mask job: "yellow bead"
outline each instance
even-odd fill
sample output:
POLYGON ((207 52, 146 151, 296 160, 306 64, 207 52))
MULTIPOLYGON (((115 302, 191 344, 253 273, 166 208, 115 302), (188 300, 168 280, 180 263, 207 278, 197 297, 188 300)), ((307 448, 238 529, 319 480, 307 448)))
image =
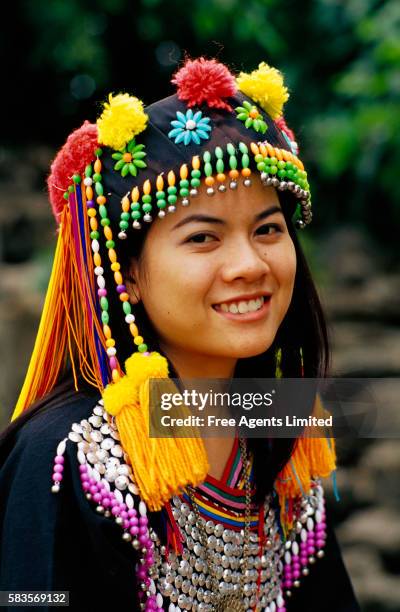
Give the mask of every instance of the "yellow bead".
POLYGON ((149 179, 146 179, 143 185, 143 193, 146 195, 150 194, 151 188, 151 184, 149 179))
POLYGON ((85 192, 87 201, 88 200, 93 200, 93 190, 91 186, 87 186, 85 192))
POLYGON ((116 284, 121 285, 123 284, 123 278, 120 272, 118 271, 117 270, 114 274, 114 277, 116 284))
POLYGON ((136 202, 139 200, 139 196, 140 196, 139 190, 137 186, 135 186, 132 190, 131 194, 131 198, 132 202, 136 202))
POLYGON ((188 173, 188 169, 186 164, 183 164, 180 169, 180 178, 183 180, 187 179, 188 173))
POLYGON ((111 330, 109 326, 107 325, 103 325, 103 332, 106 338, 111 338, 111 330))
POLYGON ((110 338, 106 340, 106 345, 107 347, 111 347, 115 346, 115 340, 111 338, 110 338))
POLYGON ((113 262, 111 265, 111 269, 112 271, 116 271, 120 270, 120 264, 117 262, 113 262))
POLYGON ((162 191, 164 186, 164 181, 162 175, 158 175, 156 182, 157 191, 162 191))
POLYGON ((175 175, 173 171, 171 170, 168 174, 168 185, 170 186, 174 186, 175 184, 175 175))
POLYGON ((134 343, 137 345, 139 345, 143 343, 144 341, 143 337, 138 335, 134 339, 134 343))
POLYGON ((93 259, 95 266, 101 266, 101 257, 99 253, 97 252, 95 253, 94 254, 93 259))
POLYGON ((135 323, 131 323, 129 326, 130 332, 133 337, 135 337, 139 335, 138 329, 135 323))
MULTIPOLYGON (((98 222, 97 220, 94 216, 90 218, 90 227, 92 231, 96 231, 98 228, 98 222)), ((95 209, 91 209, 89 210, 93 210, 95 209)))
POLYGON ((127 195, 125 195, 122 199, 121 204, 122 202, 122 208, 124 212, 129 212, 130 208, 130 201, 127 195))
POLYGON ((96 215, 97 214, 95 209, 93 208, 89 208, 87 212, 88 216, 91 217, 95 217, 96 215))
POLYGON ((108 240, 112 240, 113 236, 111 228, 109 226, 105 226, 104 229, 104 234, 107 239, 108 240))
POLYGON ((100 159, 96 159, 96 161, 94 163, 94 172, 99 174, 101 173, 102 165, 100 159))
POLYGON ((116 262, 117 260, 117 255, 114 249, 109 249, 108 254, 109 258, 111 262, 116 262))
POLYGON ((113 382, 118 382, 120 380, 120 376, 118 370, 114 369, 113 371, 112 369, 112 378, 113 382))

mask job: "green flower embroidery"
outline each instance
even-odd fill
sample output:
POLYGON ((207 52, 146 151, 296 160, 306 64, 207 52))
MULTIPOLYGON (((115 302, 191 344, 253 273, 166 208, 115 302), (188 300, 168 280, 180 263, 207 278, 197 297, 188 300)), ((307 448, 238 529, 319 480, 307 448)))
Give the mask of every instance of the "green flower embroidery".
POLYGON ((120 171, 122 178, 130 174, 137 177, 138 169, 147 167, 147 164, 142 160, 146 155, 146 151, 143 151, 145 145, 142 144, 136 145, 135 138, 132 138, 124 148, 119 151, 112 154, 113 159, 118 160, 114 167, 115 171, 120 171))
POLYGON ((255 105, 251 105, 248 101, 243 101, 243 106, 236 107, 235 110, 237 114, 237 119, 244 122, 246 128, 253 128, 256 132, 260 132, 264 134, 268 128, 267 124, 263 119, 261 114, 255 105))

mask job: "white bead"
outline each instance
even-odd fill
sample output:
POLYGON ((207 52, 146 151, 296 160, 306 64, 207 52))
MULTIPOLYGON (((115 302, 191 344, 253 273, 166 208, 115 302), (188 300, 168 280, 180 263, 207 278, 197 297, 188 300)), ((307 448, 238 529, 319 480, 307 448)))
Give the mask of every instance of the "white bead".
POLYGON ((163 598, 161 594, 162 593, 158 593, 156 597, 156 602, 159 609, 162 610, 163 608, 163 598))
POLYGON ((104 289, 105 287, 105 281, 104 277, 99 275, 97 278, 97 284, 99 288, 104 289))
POLYGON ((60 456, 64 454, 66 446, 66 441, 67 443, 68 438, 66 438, 60 442, 57 447, 56 454, 60 456))
POLYGON ((316 522, 319 523, 322 521, 322 514, 320 510, 316 510, 315 515, 316 522))
POLYGON ((107 355, 110 356, 115 356, 117 352, 115 347, 108 347, 107 350, 107 355))
POLYGON ((305 542, 307 539, 307 532, 303 527, 300 534, 300 536, 302 541, 305 542))
POLYGON ((125 322, 129 324, 134 323, 135 319, 135 316, 133 314, 129 314, 125 316, 125 322))
POLYGON ((297 542, 295 541, 293 541, 292 546, 292 554, 294 555, 298 555, 299 553, 299 547, 297 542))
POLYGON ((96 266, 98 267, 95 267, 94 271, 95 275, 103 275, 104 273, 104 268, 100 266, 96 266))
POLYGON ((289 564, 291 563, 291 555, 289 551, 286 551, 284 557, 286 563, 289 564))
POLYGON ((272 601, 270 604, 270 612, 276 612, 276 606, 275 602, 272 601))
POLYGON ((114 495, 118 502, 121 504, 125 501, 124 500, 122 493, 117 488, 114 492, 114 495))
POLYGON ((141 516, 146 516, 147 514, 147 509, 146 504, 142 501, 140 501, 139 506, 139 512, 141 516))
POLYGON ((284 601, 282 595, 278 595, 277 600, 276 599, 278 607, 283 607, 284 605, 284 601))
POLYGON ((86 177, 83 182, 84 182, 85 187, 86 186, 91 186, 93 182, 92 178, 88 177, 86 177))
POLYGON ((84 451, 79 450, 77 454, 78 462, 82 465, 84 465, 86 462, 86 458, 84 453, 82 452, 84 451))
POLYGON ((129 509, 133 509, 134 505, 134 503, 132 495, 129 493, 128 493, 125 498, 126 504, 128 508, 129 509))
POLYGON ((91 244, 93 252, 99 252, 100 245, 97 239, 93 239, 91 244))
POLYGON ((175 612, 176 610, 175 605, 172 603, 169 605, 168 612, 175 612))
POLYGON ((196 128, 196 122, 192 119, 190 119, 186 121, 186 125, 185 126, 187 130, 192 130, 196 128))
POLYGON ((149 590, 151 594, 155 594, 156 593, 156 589, 155 584, 153 579, 150 580, 149 590))
POLYGON ((307 527, 308 531, 312 531, 314 527, 314 522, 312 518, 310 516, 307 520, 307 527))

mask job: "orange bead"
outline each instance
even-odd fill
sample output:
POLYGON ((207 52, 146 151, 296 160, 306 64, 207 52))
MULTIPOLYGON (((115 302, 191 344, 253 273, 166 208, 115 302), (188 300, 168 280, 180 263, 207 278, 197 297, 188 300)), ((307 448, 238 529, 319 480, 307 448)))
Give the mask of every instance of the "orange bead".
POLYGON ((275 148, 276 158, 277 156, 278 161, 282 161, 283 159, 282 150, 278 148, 275 148))
POLYGON ((157 177, 156 181, 156 185, 157 191, 162 191, 164 186, 164 180, 162 175, 161 174, 157 177))
POLYGON ((88 216, 92 218, 97 216, 95 215, 97 214, 95 209, 93 208, 89 208, 87 212, 88 216))
POLYGON ((106 197, 103 195, 99 196, 96 199, 97 204, 102 205, 104 205, 106 202, 106 197))
POLYGON ((199 169, 200 167, 200 160, 199 156, 194 156, 192 159, 192 165, 193 169, 199 169))
POLYGON ((171 170, 168 174, 168 185, 170 186, 174 186, 176 181, 174 172, 171 170))
POLYGON ((124 301, 128 301, 129 300, 129 296, 128 293, 124 292, 122 293, 121 293, 119 297, 120 297, 120 300, 124 302, 124 301))
POLYGON ((249 114, 250 117, 254 119, 258 117, 259 115, 259 113, 257 109, 252 109, 249 114))
POLYGON ((93 259, 95 266, 101 266, 101 258, 100 254, 96 252, 97 253, 94 253, 93 259))
POLYGON ((284 149, 282 149, 282 154, 284 161, 289 161, 290 159, 290 155, 289 151, 288 151, 284 149))
POLYGON ((87 186, 86 189, 85 194, 86 192, 86 199, 88 200, 92 200, 93 198, 93 190, 91 186, 87 186))
POLYGON ((139 190, 137 186, 136 186, 132 189, 131 194, 131 198, 132 202, 136 202, 139 200, 140 194, 139 190))
POLYGON ((129 326, 129 328, 130 332, 133 337, 136 337, 139 333, 138 329, 135 323, 131 323, 129 326))
POLYGON ((250 148, 253 154, 255 155, 259 154, 260 151, 258 145, 256 143, 252 142, 250 144, 250 148))
POLYGON ((239 177, 239 173, 237 169, 231 169, 229 172, 229 174, 230 178, 235 179, 237 179, 239 177))
POLYGON ((112 380, 114 383, 119 381, 120 379, 120 375, 118 371, 119 370, 114 369, 113 371, 112 369, 112 380))
POLYGON ((132 157, 131 153, 127 152, 128 153, 124 153, 122 158, 125 163, 127 163, 131 162, 132 158, 132 157))
POLYGON ((268 150, 264 143, 260 144, 260 149, 259 147, 260 153, 264 156, 262 157, 267 157, 268 155, 268 150))
POLYGON ((266 143, 267 150, 268 152, 268 156, 271 157, 275 157, 275 151, 274 147, 273 147, 268 143, 266 143))
POLYGON ((123 284, 123 280, 122 275, 120 271, 116 271, 115 270, 114 277, 116 284, 121 285, 123 284))
POLYGON ((114 249, 109 249, 108 254, 110 261, 113 262, 117 261, 117 255, 114 249))
POLYGON ((151 184, 149 179, 146 179, 143 185, 143 193, 146 195, 150 194, 151 190, 151 184))
POLYGON ((104 234, 107 240, 112 240, 113 236, 111 228, 109 226, 105 226, 104 229, 104 234))
POLYGON ((180 178, 183 180, 187 179, 188 173, 188 169, 186 164, 183 164, 180 169, 180 178))
POLYGON ((208 176, 205 178, 205 182, 207 186, 211 186, 213 185, 215 181, 214 177, 210 176, 208 176))
MULTIPOLYGON (((98 222, 94 215, 90 215, 90 227, 92 231, 96 231, 98 228, 98 222)), ((91 209, 89 210, 93 210, 95 209, 91 209)))
POLYGON ((103 332, 106 338, 111 338, 111 330, 109 326, 107 325, 103 325, 103 332))
POLYGON ((250 168, 243 168, 241 171, 242 176, 247 177, 251 175, 251 171, 250 168))
POLYGON ((223 173, 218 173, 216 179, 217 177, 217 181, 222 182, 224 182, 226 178, 226 175, 223 173))
POLYGON ((110 267, 112 271, 116 271, 120 270, 120 264, 117 262, 113 262, 110 267))
POLYGON ((122 198, 121 202, 123 211, 125 212, 129 212, 130 210, 130 201, 128 195, 126 195, 122 198))
POLYGON ((102 165, 100 159, 96 159, 96 161, 94 163, 94 172, 99 174, 101 173, 102 165))

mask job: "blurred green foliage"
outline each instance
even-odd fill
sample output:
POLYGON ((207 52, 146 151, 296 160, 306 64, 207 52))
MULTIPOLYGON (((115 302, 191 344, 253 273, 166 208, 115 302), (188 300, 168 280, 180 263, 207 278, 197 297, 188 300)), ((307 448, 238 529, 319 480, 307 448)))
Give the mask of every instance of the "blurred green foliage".
POLYGON ((396 246, 400 218, 398 169, 400 165, 400 70, 400 0, 306 0, 302 2, 269 0, 195 0, 189 3, 181 0, 36 0, 18 0, 10 5, 11 16, 4 27, 1 46, 10 59, 5 64, 5 81, 11 94, 3 136, 11 146, 22 145, 27 139, 59 146, 69 131, 79 125, 84 118, 95 120, 100 103, 109 91, 128 90, 149 103, 174 91, 169 79, 186 54, 214 56, 229 64, 234 70, 252 69, 263 59, 282 70, 292 95, 286 106, 286 120, 296 133, 313 188, 315 211, 311 232, 327 230, 336 224, 349 222, 362 225, 383 248, 396 246))

